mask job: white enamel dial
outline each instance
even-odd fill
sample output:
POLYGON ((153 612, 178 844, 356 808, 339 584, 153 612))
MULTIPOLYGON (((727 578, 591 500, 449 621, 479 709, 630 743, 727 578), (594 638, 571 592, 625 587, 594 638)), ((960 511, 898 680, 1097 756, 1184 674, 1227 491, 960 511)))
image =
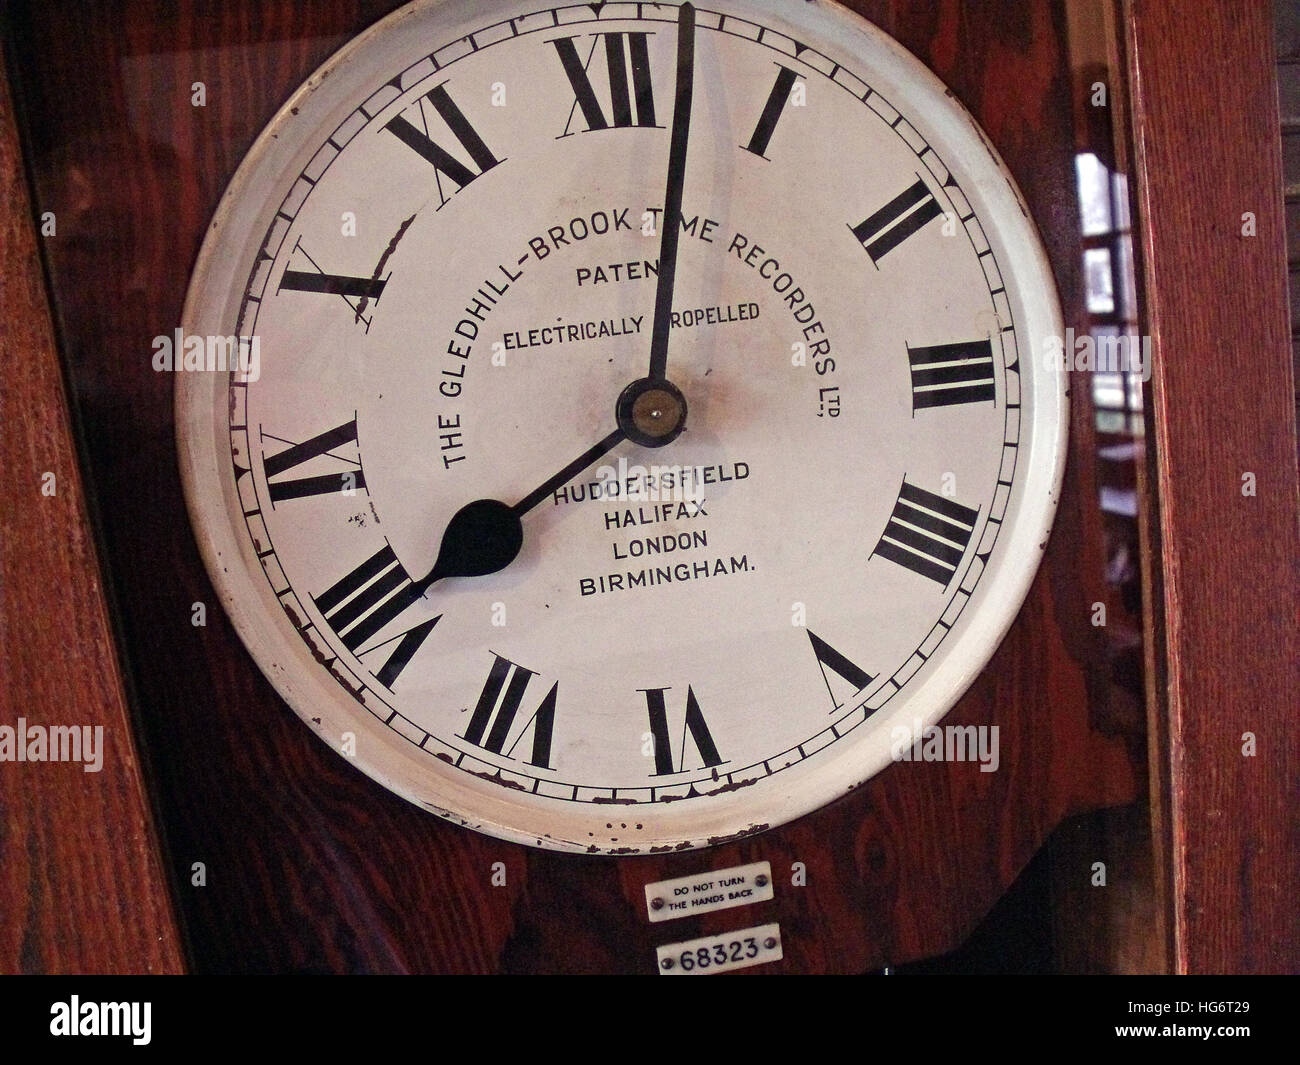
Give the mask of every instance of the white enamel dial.
POLYGON ((390 789, 459 824, 532 845, 614 854, 701 845, 789 821, 838 797, 890 764, 892 729, 941 718, 987 662, 1016 614, 1039 562, 1055 507, 1065 446, 1065 382, 1030 356, 1062 328, 1047 262, 1010 177, 964 112, 925 69, 869 24, 823 0, 548 6, 450 1, 411 4, 346 46, 289 101, 249 154, 225 196, 194 272, 183 327, 190 337, 244 337, 248 371, 178 373, 178 436, 188 503, 211 576, 245 644, 292 708, 341 754, 390 789), (677 171, 681 216, 673 220, 671 168, 677 171))

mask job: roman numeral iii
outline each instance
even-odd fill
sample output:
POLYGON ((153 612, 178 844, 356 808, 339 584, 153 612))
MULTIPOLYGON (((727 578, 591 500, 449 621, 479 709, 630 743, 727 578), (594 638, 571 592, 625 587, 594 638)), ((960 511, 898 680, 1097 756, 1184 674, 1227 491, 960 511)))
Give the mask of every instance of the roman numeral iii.
POLYGON ((910 484, 905 480, 891 517, 873 553, 938 583, 945 588, 954 575, 972 536, 979 512, 910 484))
POLYGON ((467 742, 509 759, 528 730, 532 728, 533 740, 529 764, 539 768, 549 768, 556 705, 558 693, 558 680, 551 688, 528 721, 523 724, 511 746, 506 747, 520 710, 530 682, 537 674, 494 653, 494 661, 463 737, 467 742))
POLYGON ((991 340, 984 340, 927 347, 907 347, 911 370, 914 411, 929 408, 995 401, 996 381, 991 340))
POLYGON ((918 177, 915 183, 858 225, 850 227, 854 235, 864 246, 873 263, 878 266, 882 258, 928 223, 944 213, 922 179, 918 177))
POLYGON ((571 136, 575 112, 580 109, 589 131, 637 126, 652 127, 657 126, 649 60, 648 33, 596 33, 585 64, 578 53, 575 36, 552 40, 576 98, 561 137, 571 136), (607 116, 599 99, 589 71, 597 49, 602 41, 605 59, 604 68, 607 77, 611 114, 607 116))

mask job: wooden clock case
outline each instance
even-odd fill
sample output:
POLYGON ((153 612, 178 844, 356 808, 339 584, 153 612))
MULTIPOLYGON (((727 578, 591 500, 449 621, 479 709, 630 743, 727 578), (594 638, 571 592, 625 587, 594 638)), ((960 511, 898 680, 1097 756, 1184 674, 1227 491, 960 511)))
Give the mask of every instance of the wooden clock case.
MULTIPOLYGON (((1269 4, 1203 0, 1193 14, 1174 0, 1132 0, 1111 10, 1119 33, 1111 106, 1117 128, 1131 135, 1146 319, 1156 352, 1143 465, 1146 705, 1115 698, 1107 635, 1091 623, 1092 604, 1106 601, 1104 532, 1097 509, 1096 428, 1086 389, 1075 388, 1064 499, 1044 562, 1013 631, 945 723, 999 726, 1003 765, 990 775, 970 763, 899 763, 831 806, 782 828, 701 851, 628 860, 535 851, 458 829, 389 795, 305 730, 255 667, 217 606, 184 511, 174 452, 171 380, 150 368, 150 339, 177 326, 190 268, 218 198, 252 140, 287 96, 339 45, 399 4, 394 0, 75 3, 14 0, 2 14, 8 78, 0 77, 0 289, 3 455, 7 486, 0 549, 0 720, 102 723, 109 739, 105 770, 90 776, 74 765, 0 769, 0 971, 653 972, 656 944, 772 921, 781 923, 786 957, 767 972, 862 972, 940 955, 961 945, 1064 819, 1098 808, 1130 806, 1138 829, 1118 839, 1094 832, 1059 849, 1057 936, 1089 938, 1125 907, 1086 888, 1093 860, 1106 860, 1151 903, 1138 948, 1112 943, 1059 951, 1069 967, 1195 971, 1287 969, 1300 955, 1289 909, 1296 895, 1295 742, 1287 718, 1298 691, 1296 434, 1288 351, 1269 4), (649 925, 642 886, 656 879, 770 860, 777 892, 770 903, 649 925), (1259 757, 1240 758, 1241 733, 1258 736, 1259 757), (1243 211, 1255 213, 1258 236, 1237 238, 1243 211), (1256 472, 1258 496, 1241 496, 1242 471, 1256 472), (208 604, 206 626, 192 625, 194 603, 208 604), (56 494, 41 495, 43 473, 56 474, 56 494)), ((1068 0, 856 0, 849 4, 918 55, 972 112, 1015 174, 1049 247, 1068 325, 1084 321, 1074 163, 1080 91, 1067 57, 1068 0)))

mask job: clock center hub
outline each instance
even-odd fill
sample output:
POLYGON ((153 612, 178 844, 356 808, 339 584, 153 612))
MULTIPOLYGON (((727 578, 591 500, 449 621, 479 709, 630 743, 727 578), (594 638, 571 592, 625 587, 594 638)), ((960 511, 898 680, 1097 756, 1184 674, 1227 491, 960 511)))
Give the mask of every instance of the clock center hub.
POLYGON ((631 383, 620 396, 616 408, 617 423, 627 437, 635 443, 648 447, 662 447, 676 439, 685 428, 687 412, 686 399, 680 390, 668 380, 646 378, 631 383))

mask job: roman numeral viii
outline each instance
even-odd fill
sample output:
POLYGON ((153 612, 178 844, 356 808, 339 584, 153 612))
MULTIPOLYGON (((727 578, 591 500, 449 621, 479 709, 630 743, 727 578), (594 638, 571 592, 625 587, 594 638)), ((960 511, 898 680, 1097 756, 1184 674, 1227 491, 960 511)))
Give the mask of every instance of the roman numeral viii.
POLYGON ((386 124, 385 128, 434 167, 436 184, 441 207, 446 205, 448 198, 444 193, 441 178, 445 176, 455 183, 460 191, 500 162, 449 95, 444 84, 434 88, 418 100, 414 108, 397 115, 386 124), (437 114, 472 161, 477 170, 465 164, 433 139, 429 131, 428 106, 437 114), (407 118, 407 114, 411 114, 418 124, 407 118))
POLYGON ((313 600, 327 622, 349 650, 361 657, 383 649, 391 648, 375 677, 390 688, 440 619, 441 615, 369 648, 363 648, 364 644, 420 598, 423 592, 414 585, 389 545, 385 546, 313 600))
POLYGON ((506 749, 530 681, 537 674, 494 653, 494 661, 463 737, 466 741, 492 753, 509 758, 531 726, 533 733, 532 751, 528 763, 536 767, 549 769, 555 713, 558 691, 558 680, 551 688, 534 713, 518 732, 514 742, 506 749))
POLYGON ((359 460, 335 458, 352 468, 342 473, 326 474, 275 481, 275 477, 308 464, 312 460, 329 454, 337 448, 357 442, 356 417, 349 421, 301 443, 294 444, 275 454, 264 458, 263 465, 271 501, 275 503, 290 499, 341 492, 351 493, 365 486, 364 474, 359 460))
POLYGON ((666 688, 640 690, 646 697, 656 770, 654 776, 670 775, 684 771, 686 756, 686 736, 688 732, 705 767, 712 768, 723 762, 692 689, 688 686, 686 701, 686 709, 679 754, 675 759, 669 729, 665 693, 672 689, 666 688))
POLYGON ((637 126, 657 127, 648 49, 648 33, 593 33, 594 40, 585 62, 580 57, 574 36, 552 40, 575 97, 562 137, 570 136, 576 111, 580 109, 589 131, 637 126), (611 116, 606 115, 588 71, 602 39, 604 48, 611 116))
POLYGON ((929 222, 943 214, 942 209, 920 177, 915 183, 858 225, 850 227, 855 237, 863 244, 874 264, 878 266, 881 259, 929 222))
POLYGON ((994 363, 991 340, 985 340, 925 347, 907 347, 911 369, 914 412, 921 409, 993 401, 996 395, 994 363))
POLYGON ((945 587, 954 575, 972 536, 979 512, 914 486, 905 480, 890 519, 873 553, 934 581, 945 587))

